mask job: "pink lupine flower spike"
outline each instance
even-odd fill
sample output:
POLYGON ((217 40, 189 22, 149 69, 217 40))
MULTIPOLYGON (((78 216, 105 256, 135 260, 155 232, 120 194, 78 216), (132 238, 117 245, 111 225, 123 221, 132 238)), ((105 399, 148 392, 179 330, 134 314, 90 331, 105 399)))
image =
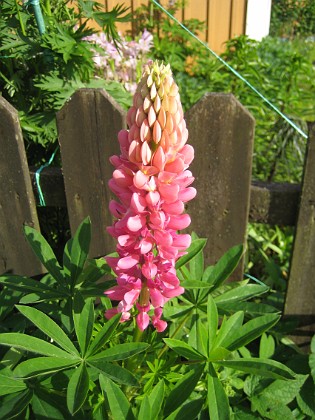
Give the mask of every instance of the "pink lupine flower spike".
POLYGON ((170 67, 156 62, 145 66, 143 74, 133 99, 133 106, 128 110, 127 119, 129 130, 119 131, 118 138, 121 152, 121 156, 112 156, 110 160, 115 168, 112 178, 109 183, 110 188, 119 200, 110 202, 110 210, 116 220, 108 230, 111 235, 118 239, 117 250, 119 257, 106 257, 107 262, 117 275, 117 285, 104 292, 110 299, 119 302, 117 307, 106 312, 106 317, 110 318, 116 313, 122 313, 122 322, 131 318, 131 313, 137 313, 136 321, 141 332, 148 327, 150 321, 159 333, 165 330, 167 323, 161 319, 163 306, 170 299, 185 292, 176 275, 175 264, 176 260, 185 253, 191 242, 190 235, 177 233, 177 231, 188 227, 190 223, 190 216, 184 213, 184 204, 195 197, 196 189, 190 186, 194 179, 188 168, 194 156, 194 148, 187 144, 188 134, 178 91, 178 87, 173 79, 170 67))

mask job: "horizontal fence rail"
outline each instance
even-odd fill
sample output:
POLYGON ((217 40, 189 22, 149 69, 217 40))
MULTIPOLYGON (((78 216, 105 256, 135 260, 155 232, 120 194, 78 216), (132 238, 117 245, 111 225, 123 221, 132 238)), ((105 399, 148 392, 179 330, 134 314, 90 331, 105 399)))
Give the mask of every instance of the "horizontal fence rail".
MULTIPOLYGON (((257 223, 286 226, 294 226, 297 220, 301 188, 301 184, 283 183, 273 183, 261 181, 252 181, 250 189, 249 221, 253 223, 257 223)), ((64 183, 64 179, 61 168, 53 167, 48 167, 41 172, 40 183, 45 202, 47 206, 58 207, 67 207, 66 197, 64 183)), ((36 168, 30 168, 30 176, 37 205, 40 204, 35 176, 36 172, 36 168)))

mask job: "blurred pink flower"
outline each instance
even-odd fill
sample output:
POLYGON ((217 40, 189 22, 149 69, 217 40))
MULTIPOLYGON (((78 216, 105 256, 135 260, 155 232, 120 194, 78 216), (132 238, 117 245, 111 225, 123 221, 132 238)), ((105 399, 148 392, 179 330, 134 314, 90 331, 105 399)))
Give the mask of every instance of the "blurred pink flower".
POLYGON ((128 40, 124 37, 121 36, 121 40, 118 51, 113 41, 108 41, 104 33, 94 34, 85 38, 85 40, 96 45, 93 59, 96 67, 103 77, 108 80, 115 80, 123 83, 124 86, 129 92, 134 93, 137 87, 136 83, 137 77, 143 65, 147 60, 147 55, 150 51, 153 45, 153 35, 146 30, 135 40, 128 40))

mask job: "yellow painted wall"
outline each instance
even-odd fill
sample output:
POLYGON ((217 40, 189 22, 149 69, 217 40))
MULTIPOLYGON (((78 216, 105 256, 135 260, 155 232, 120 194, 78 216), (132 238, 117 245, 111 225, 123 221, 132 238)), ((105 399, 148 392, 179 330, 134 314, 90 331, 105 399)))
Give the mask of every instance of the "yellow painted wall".
MULTIPOLYGON (((187 0, 184 8, 178 11, 176 15, 177 19, 181 21, 185 19, 195 18, 206 23, 204 31, 198 35, 202 40, 207 42, 210 47, 218 53, 224 51, 224 43, 228 40, 234 37, 245 33, 246 0, 187 0)), ((99 0, 104 6, 104 10, 111 10, 115 5, 124 3, 124 7, 130 7, 133 11, 142 4, 148 4, 150 0, 99 0)), ((117 24, 118 28, 122 33, 127 30, 131 30, 131 23, 125 24, 117 24)), ((161 0, 160 3, 167 8, 169 0, 161 0)))

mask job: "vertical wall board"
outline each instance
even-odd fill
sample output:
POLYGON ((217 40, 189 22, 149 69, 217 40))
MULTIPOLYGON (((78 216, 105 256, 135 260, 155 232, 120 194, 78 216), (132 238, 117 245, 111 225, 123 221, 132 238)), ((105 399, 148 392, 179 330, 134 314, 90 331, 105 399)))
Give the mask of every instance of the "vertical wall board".
POLYGON ((233 38, 242 34, 244 34, 245 30, 246 10, 246 0, 231 0, 232 2, 231 20, 230 29, 230 38, 233 38))
POLYGON ((314 284, 315 264, 315 124, 310 125, 308 146, 304 168, 304 173, 300 205, 290 270, 289 280, 284 313, 287 316, 297 317, 300 322, 299 326, 301 329, 297 331, 296 342, 309 344, 309 342, 315 332, 315 288, 314 284))
POLYGON ((208 41, 210 48, 217 52, 221 52, 224 51, 224 43, 229 40, 230 32, 231 10, 231 0, 220 0, 220 2, 216 1, 210 1, 209 14, 208 20, 209 28, 209 39, 208 41))
MULTIPOLYGON (((194 185, 197 189, 197 197, 187 205, 187 210, 193 219, 190 229, 196 232, 199 236, 208 238, 206 249, 206 260, 207 264, 214 264, 230 247, 246 242, 246 229, 248 219, 254 131, 254 119, 246 109, 231 94, 208 93, 189 110, 186 115, 189 137, 188 143, 195 147, 195 158, 190 168, 195 178, 194 185)), ((237 269, 233 278, 240 280, 243 274, 243 262, 237 269)))
POLYGON ((25 151, 23 139, 21 131, 17 112, 5 99, 0 96, 0 211, 0 273, 7 272, 28 276, 40 274, 43 269, 24 237, 23 229, 23 225, 29 225, 39 230, 39 226, 35 202, 25 151))
POLYGON ((74 94, 57 115, 57 121, 68 210, 72 235, 85 217, 90 216, 92 223, 92 239, 90 256, 98 257, 115 251, 115 242, 106 231, 106 227, 112 224, 112 218, 107 207, 112 196, 108 186, 108 181, 112 176, 113 168, 108 159, 114 154, 120 154, 117 137, 118 131, 125 127, 125 113, 117 103, 104 91, 100 89, 81 89, 74 94))

